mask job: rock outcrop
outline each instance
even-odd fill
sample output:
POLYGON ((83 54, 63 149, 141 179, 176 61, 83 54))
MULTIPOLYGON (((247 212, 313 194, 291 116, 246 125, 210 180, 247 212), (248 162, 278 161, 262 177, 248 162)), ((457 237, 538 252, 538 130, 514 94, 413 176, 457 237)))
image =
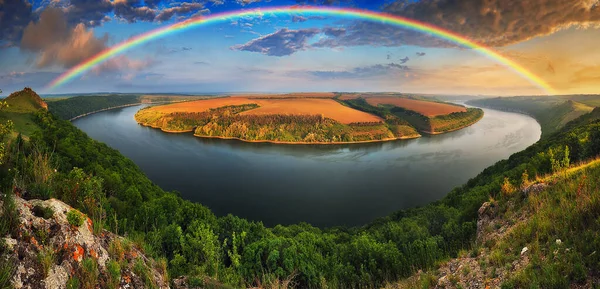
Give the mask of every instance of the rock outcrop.
POLYGON ((94 225, 91 219, 82 214, 83 222, 80 226, 73 225, 67 218, 67 214, 74 209, 59 200, 53 199, 44 201, 38 200, 25 200, 15 196, 20 223, 17 233, 3 238, 4 250, 0 247, 1 261, 14 264, 11 282, 14 288, 68 288, 67 284, 85 288, 169 288, 165 265, 161 266, 153 260, 144 256, 142 251, 126 239, 104 230, 98 229, 94 232, 94 225))

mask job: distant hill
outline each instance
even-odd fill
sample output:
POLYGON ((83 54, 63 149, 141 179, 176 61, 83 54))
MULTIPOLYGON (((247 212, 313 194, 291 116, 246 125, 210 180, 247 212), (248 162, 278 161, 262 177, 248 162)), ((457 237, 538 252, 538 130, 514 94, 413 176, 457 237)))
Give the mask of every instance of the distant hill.
POLYGON ((15 92, 9 95, 5 100, 9 105, 6 109, 7 112, 27 113, 36 111, 40 109, 48 110, 48 106, 46 102, 42 100, 40 96, 30 88, 27 87, 22 90, 15 92))
POLYGON ((547 136, 560 129, 567 123, 579 117, 592 111, 594 107, 586 103, 600 102, 600 96, 588 97, 581 100, 586 102, 583 103, 569 97, 561 96, 519 96, 517 97, 502 97, 474 100, 468 101, 467 104, 483 107, 523 113, 530 115, 536 119, 540 124, 542 129, 542 135, 547 136))

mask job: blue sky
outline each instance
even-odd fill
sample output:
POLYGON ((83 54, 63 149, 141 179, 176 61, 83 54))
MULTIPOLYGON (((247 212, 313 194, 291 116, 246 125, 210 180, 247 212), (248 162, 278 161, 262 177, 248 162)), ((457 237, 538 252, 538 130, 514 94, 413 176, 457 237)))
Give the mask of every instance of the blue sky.
POLYGON ((499 51, 541 77, 562 93, 594 93, 600 84, 600 55, 595 48, 598 44, 596 23, 600 18, 597 6, 589 6, 585 0, 543 0, 543 8, 511 10, 511 6, 500 0, 444 1, 295 0, 291 1, 237 0, 152 1, 132 0, 47 0, 30 2, 26 0, 6 0, 0 7, 0 67, 0 88, 6 93, 28 86, 43 93, 112 92, 188 92, 192 93, 233 92, 354 91, 387 91, 450 94, 495 94, 499 95, 538 94, 543 92, 510 70, 474 52, 428 36, 376 23, 300 14, 241 19, 200 27, 147 43, 114 58, 57 89, 49 90, 44 88, 51 80, 78 63, 113 45, 136 35, 195 16, 262 7, 289 5, 328 5, 357 8, 399 15, 431 23, 462 34, 499 51), (585 6, 590 11, 574 10, 577 14, 570 14, 562 8, 565 3, 585 6), (534 19, 547 19, 545 25, 540 26, 534 19), (492 16, 480 11, 497 11, 492 16))

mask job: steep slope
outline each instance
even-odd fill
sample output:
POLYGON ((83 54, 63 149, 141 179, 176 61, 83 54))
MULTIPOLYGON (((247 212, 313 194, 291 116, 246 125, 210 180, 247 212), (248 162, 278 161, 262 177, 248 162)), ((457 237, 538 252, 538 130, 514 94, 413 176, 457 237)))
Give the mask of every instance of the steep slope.
MULTIPOLYGON (((15 92, 9 95, 5 100, 8 106, 0 110, 0 122, 12 121, 16 132, 21 133, 25 137, 32 135, 35 131, 39 129, 34 123, 32 115, 35 112, 39 110, 47 110, 48 106, 40 97, 39 95, 29 88, 27 87, 22 90, 15 92)), ((15 132, 12 136, 16 136, 15 132)))
POLYGON ((36 111, 40 109, 48 110, 48 105, 41 98, 41 97, 30 88, 27 87, 20 91, 14 92, 8 96, 5 100, 9 107, 5 110, 8 112, 27 113, 36 111))
POLYGON ((444 288, 594 288, 600 284, 600 267, 598 253, 600 249, 600 189, 600 160, 593 160, 586 163, 576 165, 547 176, 538 178, 531 182, 527 181, 521 184, 521 188, 506 186, 502 188, 498 199, 492 199, 482 205, 478 212, 477 233, 475 244, 469 252, 463 251, 458 257, 444 262, 434 270, 419 273, 395 286, 402 288, 431 287, 444 288))

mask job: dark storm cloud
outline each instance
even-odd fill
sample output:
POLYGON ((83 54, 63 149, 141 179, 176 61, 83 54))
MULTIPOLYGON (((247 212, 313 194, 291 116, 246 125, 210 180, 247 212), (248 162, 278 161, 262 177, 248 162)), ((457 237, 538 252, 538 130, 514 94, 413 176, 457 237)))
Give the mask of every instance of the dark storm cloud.
POLYGON ((118 0, 113 3, 115 16, 128 22, 133 23, 139 21, 153 21, 156 17, 156 10, 142 5, 141 0, 118 0))
POLYGON ((232 46, 231 49, 235 50, 244 51, 257 52, 265 55, 274 56, 283 56, 290 55, 296 52, 305 50, 311 47, 307 42, 314 36, 321 32, 317 29, 311 29, 291 30, 284 28, 273 33, 255 39, 241 45, 232 46))
POLYGON ((0 46, 12 46, 20 40, 23 30, 32 19, 32 6, 27 1, 21 0, 0 0, 0 46))
POLYGON ((113 11, 113 3, 108 0, 70 0, 70 5, 64 7, 63 11, 67 16, 68 22, 74 24, 83 23, 87 26, 98 26, 109 19, 107 15, 108 14, 113 11))
POLYGON ((357 67, 351 69, 339 71, 310 71, 296 72, 291 76, 307 76, 320 79, 361 79, 388 75, 396 73, 405 72, 410 69, 406 66, 394 63, 390 63, 388 64, 378 64, 369 66, 357 67))
POLYGON ((536 36, 547 35, 565 27, 576 26, 596 25, 600 24, 600 7, 595 0, 474 0, 465 1, 445 0, 423 0, 412 4, 407 5, 408 1, 397 1, 385 7, 386 12, 424 21, 465 35, 479 42, 493 46, 502 46, 526 40, 536 36))
MULTIPOLYGON (((573 26, 578 27, 596 26, 600 25, 600 7, 595 0, 471 0, 466 1, 444 0, 427 0, 417 1, 399 0, 384 7, 383 12, 410 18, 429 23, 460 33, 480 43, 492 46, 503 46, 527 40, 537 36, 550 34, 560 29, 573 26)), ((456 45, 430 36, 388 25, 364 21, 357 21, 347 26, 347 34, 322 40, 316 46, 323 47, 360 46, 360 45, 387 46, 416 45, 427 47, 451 47, 456 45)))

